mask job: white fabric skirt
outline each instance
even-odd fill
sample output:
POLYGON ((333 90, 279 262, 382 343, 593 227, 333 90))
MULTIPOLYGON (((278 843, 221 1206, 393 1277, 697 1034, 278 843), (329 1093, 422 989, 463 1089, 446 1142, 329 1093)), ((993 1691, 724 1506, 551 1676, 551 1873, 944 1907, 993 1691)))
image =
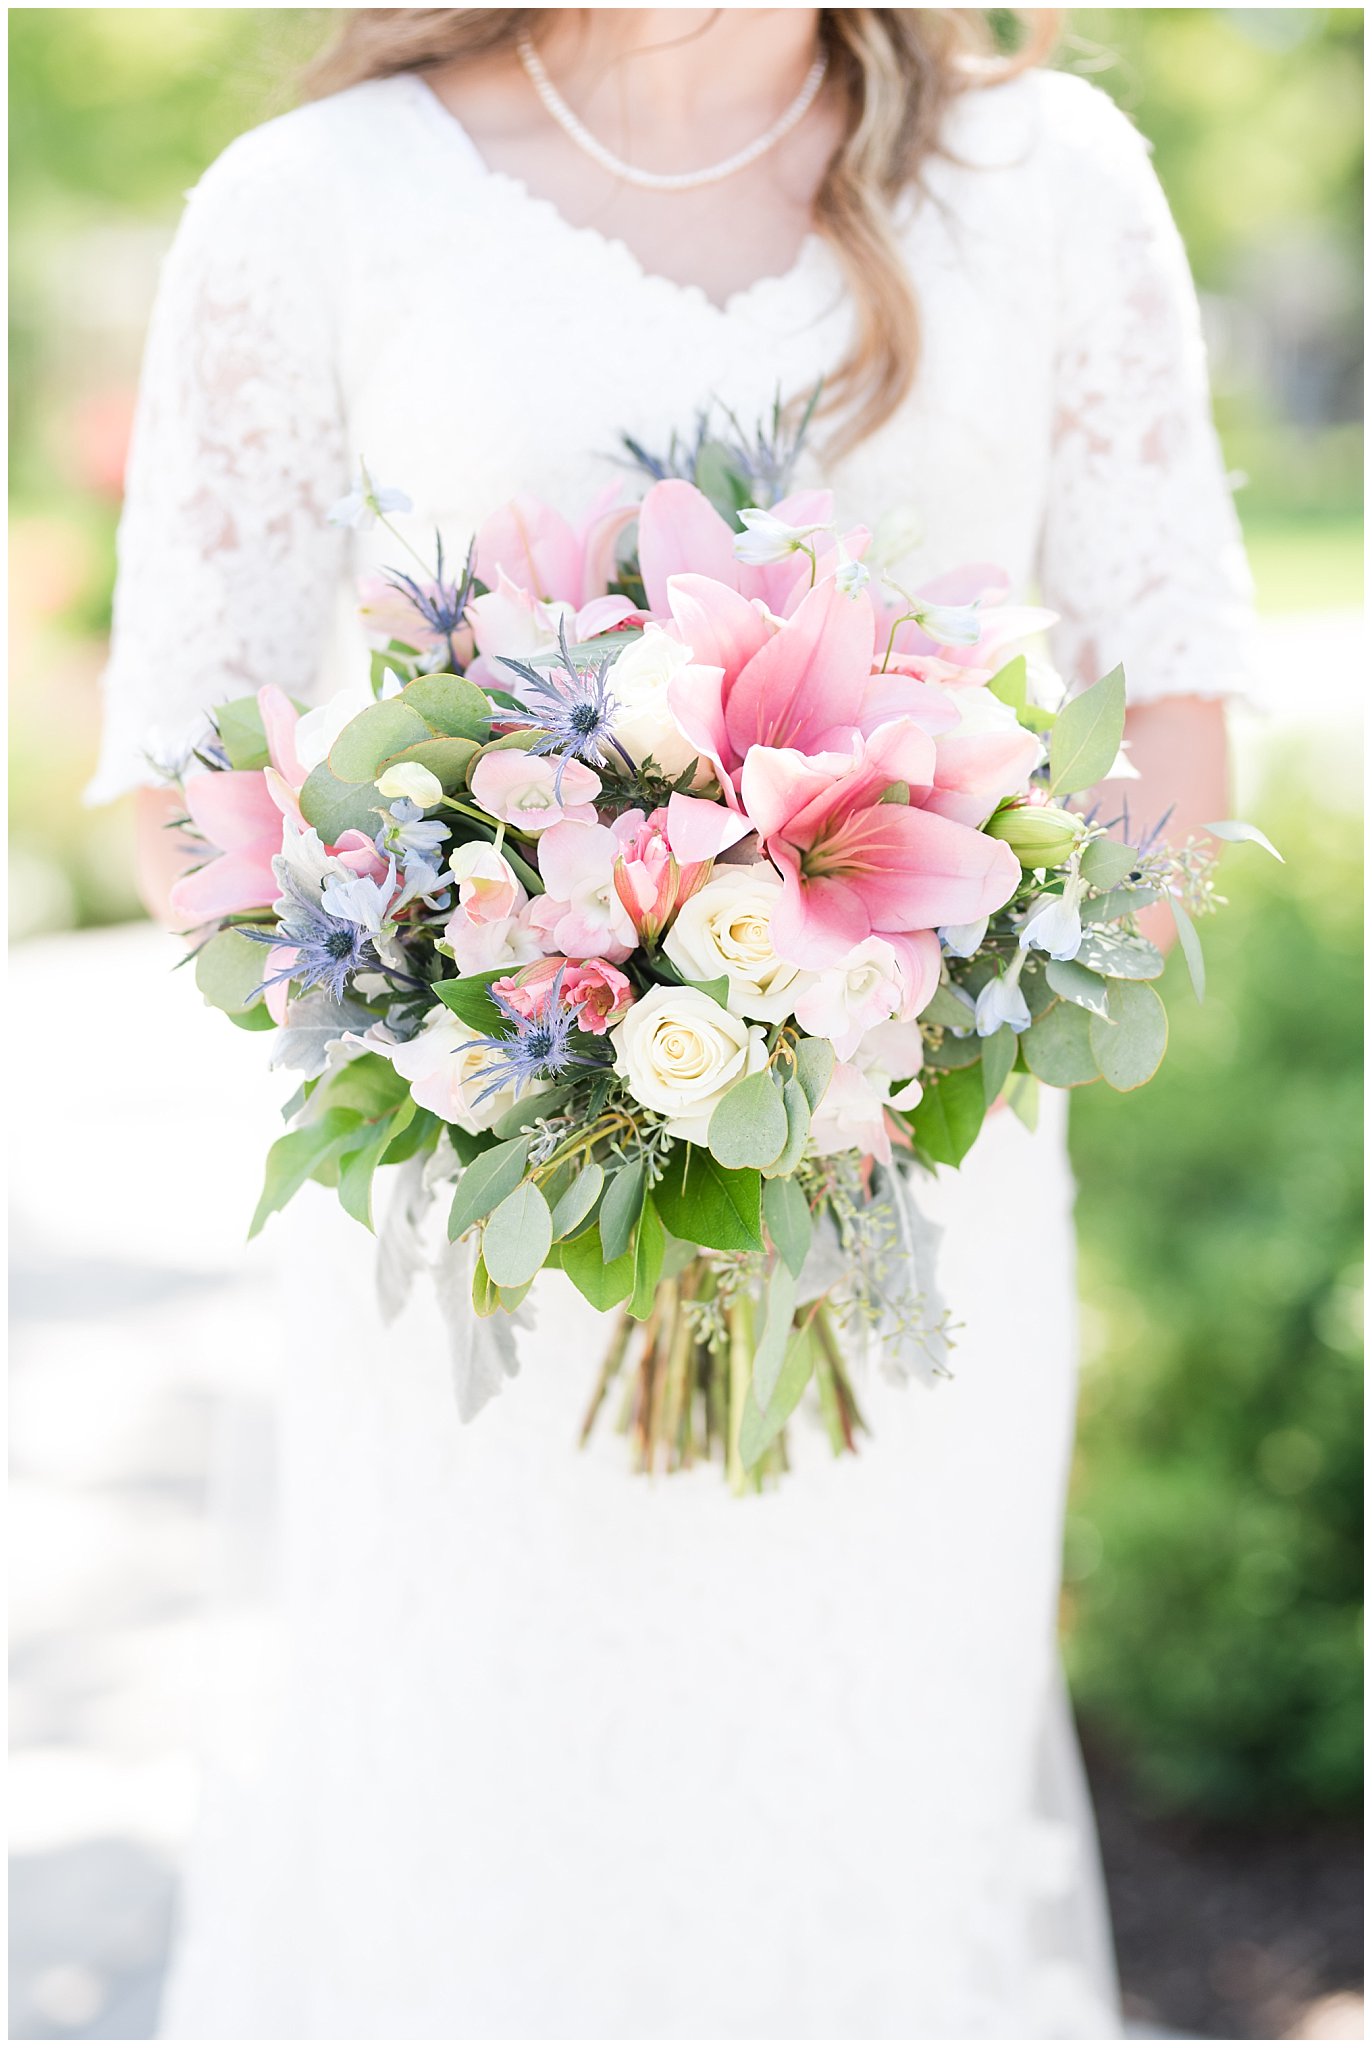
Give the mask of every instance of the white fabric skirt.
POLYGON ((954 1380, 931 1391, 864 1379, 857 1390, 872 1431, 857 1457, 834 1458, 817 1419, 803 1411, 791 1427, 795 1469, 778 1491, 735 1501, 716 1467, 648 1481, 610 1427, 576 1448, 607 1325, 555 1274, 540 1281, 518 1379, 468 1428, 457 1423, 437 1309, 423 1291, 393 1327, 378 1318, 368 1242, 325 1192, 310 1187, 276 1230, 285 1364, 274 1497, 271 1630, 230 1639, 215 1682, 216 1737, 162 2038, 1094 2038, 1119 2031, 1102 1893, 1054 1647, 1062 1511, 1072 1435, 1076 1355, 1071 1196, 1061 1100, 1049 1098, 1037 1137, 998 1114, 969 1164, 921 1198, 945 1228, 942 1279, 959 1331, 954 1380))

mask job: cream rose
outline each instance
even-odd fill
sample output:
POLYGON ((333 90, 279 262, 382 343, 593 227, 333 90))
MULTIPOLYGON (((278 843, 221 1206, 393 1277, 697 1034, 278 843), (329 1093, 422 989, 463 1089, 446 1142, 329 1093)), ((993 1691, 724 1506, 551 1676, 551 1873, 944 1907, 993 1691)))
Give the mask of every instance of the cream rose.
POLYGON ((639 1104, 665 1117, 670 1135, 688 1142, 705 1144, 713 1111, 730 1086, 766 1066, 766 1043, 760 1027, 743 1023, 699 990, 657 986, 633 1005, 622 1023, 610 1033, 616 1052, 615 1069, 639 1104))
POLYGON ((637 764, 650 754, 666 775, 673 778, 685 770, 701 751, 684 736, 669 706, 668 695, 672 682, 693 670, 691 649, 670 636, 661 626, 649 624, 638 641, 629 645, 615 660, 609 674, 609 688, 615 707, 613 734, 637 764))
POLYGON ((726 974, 729 981, 728 1009, 736 1015, 776 1023, 791 1015, 797 1000, 815 977, 778 957, 771 943, 771 924, 782 893, 781 879, 768 862, 749 865, 719 866, 680 910, 663 943, 663 951, 687 980, 708 982, 726 974))
MULTIPOLYGON (((414 1101, 459 1128, 474 1134, 491 1128, 516 1098, 513 1081, 478 1101, 495 1077, 491 1048, 480 1043, 481 1035, 452 1013, 441 1008, 432 1012, 414 1039, 392 1046, 378 1044, 373 1048, 388 1055, 397 1071, 409 1082, 414 1101)), ((522 1101, 543 1090, 541 1084, 523 1091, 522 1101)))

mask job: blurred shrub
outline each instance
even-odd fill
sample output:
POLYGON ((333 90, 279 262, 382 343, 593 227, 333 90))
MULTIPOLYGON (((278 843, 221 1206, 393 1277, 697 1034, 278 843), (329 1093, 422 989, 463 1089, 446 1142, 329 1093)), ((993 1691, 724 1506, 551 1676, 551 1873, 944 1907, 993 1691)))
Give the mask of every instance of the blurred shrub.
POLYGON ((1360 1084, 1359 862, 1354 822, 1292 798, 1263 800, 1257 811, 1287 857, 1281 868, 1253 849, 1230 850, 1223 885, 1234 907, 1204 930, 1213 992, 1197 1010, 1177 960, 1167 970, 1174 1039, 1161 1075, 1138 1099, 1087 1090, 1073 1100, 1072 1147, 1082 1191, 1079 1212, 1087 1338, 1078 1472, 1066 1551, 1069 1665, 1079 1711, 1125 1755, 1159 1803, 1236 1816, 1351 1808, 1360 1782, 1360 1084))

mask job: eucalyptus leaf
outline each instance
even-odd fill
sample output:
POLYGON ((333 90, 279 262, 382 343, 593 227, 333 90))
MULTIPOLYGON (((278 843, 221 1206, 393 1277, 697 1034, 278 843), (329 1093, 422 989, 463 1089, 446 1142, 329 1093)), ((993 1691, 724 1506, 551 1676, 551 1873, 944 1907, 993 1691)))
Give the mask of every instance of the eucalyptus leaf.
POLYGON ((1020 1051, 1031 1073, 1048 1085, 1060 1088, 1070 1088, 1091 1083, 1099 1078, 1099 1066, 1092 1046, 1091 1029, 1093 1021, 1088 1012, 1075 1003, 1058 1001, 1022 1035, 1020 1051))
POLYGON ((1056 797, 1088 790, 1107 775, 1115 761, 1123 738, 1126 706, 1124 672, 1119 666, 1091 687, 1066 703, 1056 717, 1050 743, 1050 794, 1056 797))
POLYGON ((267 766, 270 758, 261 711, 255 695, 248 695, 218 706, 214 714, 214 722, 231 767, 239 771, 259 770, 267 766))
POLYGON ((1010 1077, 1005 1087, 1005 1099, 1009 1107, 1023 1126, 1032 1134, 1037 1130, 1039 1117, 1039 1083, 1033 1075, 1016 1070, 1010 1077))
POLYGON ((1018 655, 1002 666, 992 677, 987 686, 993 695, 1019 713, 1027 709, 1028 699, 1027 661, 1025 655, 1018 655))
POLYGON ((787 1137, 781 1152, 763 1171, 764 1179, 769 1184, 773 1177, 786 1178, 794 1173, 803 1157, 811 1129, 811 1115, 807 1098, 795 1078, 789 1078, 782 1084, 781 1097, 787 1123, 787 1137))
POLYGON ((985 1104, 988 1109, 998 1098, 1015 1063, 1017 1048, 1017 1036, 1008 1025, 1004 1025, 982 1041, 982 1079, 985 1104))
POLYGON ((541 1269, 552 1243, 552 1219, 546 1200, 535 1182, 526 1179, 520 1182, 493 1210, 483 1228, 481 1248, 488 1274, 499 1288, 523 1287, 541 1269))
POLYGON ((307 824, 314 826, 325 845, 334 845, 348 830, 360 830, 372 839, 378 827, 377 811, 385 806, 373 782, 344 782, 333 774, 327 763, 321 763, 307 776, 300 793, 301 810, 307 824))
POLYGON ((1139 858, 1137 850, 1105 837, 1090 841, 1081 857, 1080 873, 1093 888, 1103 891, 1111 890, 1128 877, 1137 865, 1139 858))
POLYGON ((1077 1004, 1088 1011, 1101 1016, 1107 1015, 1107 983, 1101 976, 1081 964, 1080 960, 1063 961, 1049 960, 1046 969, 1046 982, 1056 994, 1068 1002, 1077 1004))
POLYGON ((612 1263, 628 1250, 643 1206, 646 1188, 646 1168, 644 1159, 640 1158, 619 1167, 608 1179, 599 1211, 598 1226, 603 1254, 607 1263, 612 1263))
POLYGON ((921 1021, 961 1035, 971 1034, 975 1028, 975 1003, 962 995, 954 984, 941 984, 920 1014, 921 1021))
POLYGON ((268 1152, 263 1189, 247 1234, 256 1237, 271 1214, 283 1208, 301 1187, 338 1156, 363 1121, 360 1111, 339 1107, 330 1110, 322 1117, 276 1140, 268 1152))
POLYGON ((373 1228, 372 1205, 372 1187, 375 1171, 392 1144, 414 1118, 417 1106, 409 1095, 366 1127, 360 1143, 346 1146, 340 1156, 338 1188, 339 1199, 346 1212, 369 1229, 373 1228))
POLYGON ((665 1259, 667 1235, 650 1196, 645 1200, 636 1230, 633 1247, 633 1283, 628 1312, 635 1320, 646 1321, 653 1311, 658 1285, 665 1259))
POLYGON ((725 1093, 711 1116, 708 1133, 709 1150, 717 1161, 729 1168, 764 1168, 777 1158, 787 1143, 789 1126, 781 1090, 768 1069, 739 1081, 725 1093))
POLYGON ((446 793, 450 794, 464 787, 470 763, 478 750, 473 740, 436 737, 420 741, 381 761, 376 771, 378 777, 396 765, 413 762, 426 768, 437 778, 446 793))
POLYGON ((629 1252, 607 1266, 603 1256, 598 1231, 593 1227, 566 1241, 560 1248, 560 1263, 567 1276, 593 1307, 603 1312, 626 1300, 635 1287, 635 1259, 629 1252))
POLYGON ((208 1004, 227 1013, 244 1012, 255 1007, 264 978, 272 969, 272 949, 245 936, 237 930, 227 928, 215 933, 195 954, 194 974, 197 987, 208 1004))
POLYGON ((1109 1019, 1090 1019, 1091 1044, 1106 1083, 1119 1092, 1129 1092, 1145 1084, 1158 1069, 1166 1049, 1168 1033, 1166 1011, 1156 991, 1142 982, 1116 981, 1109 985, 1109 1019))
POLYGON ((1204 1001, 1206 984, 1202 943, 1190 914, 1175 896, 1169 895, 1167 899, 1176 928, 1180 947, 1198 1004, 1204 1001))
POLYGON ((603 1168, 593 1160, 585 1166, 553 1207, 553 1236, 556 1241, 575 1235, 594 1209, 600 1197, 605 1179, 603 1168))
POLYGON ((835 1056, 832 1044, 823 1038, 803 1037, 796 1043, 794 1077, 805 1094, 812 1114, 818 1109, 831 1080, 835 1063, 835 1056))
POLYGON ((1255 843, 1265 850, 1273 857, 1284 865, 1284 858, 1266 836, 1256 827, 1243 821, 1228 820, 1206 824, 1202 829, 1222 840, 1232 843, 1255 843))
POLYGON ((817 1343, 807 1322, 794 1335, 787 1349, 771 1400, 766 1410, 761 1409, 751 1389, 746 1397, 739 1439, 740 1458, 745 1469, 753 1468, 780 1433, 797 1406, 814 1372, 817 1343))
POLYGON ((791 1272, 798 1278, 804 1266, 813 1238, 813 1221, 808 1202, 802 1189, 794 1178, 777 1178, 766 1181, 763 1191, 763 1213, 768 1233, 776 1250, 791 1272))
POLYGON ((407 686, 393 702, 403 705, 407 711, 419 716, 432 733, 443 737, 485 742, 489 732, 491 705, 484 692, 467 678, 446 674, 430 674, 418 678, 407 686))
POLYGON ((784 1262, 773 1263, 765 1292, 763 1324, 753 1356, 752 1388, 758 1407, 765 1413, 775 1393, 789 1343, 797 1296, 797 1277, 784 1262))
POLYGON ((1077 963, 1111 979, 1147 981, 1159 977, 1165 965, 1162 954, 1149 941, 1124 934, 1104 933, 1088 927, 1076 957, 1077 963))
POLYGON ((1140 887, 1120 887, 1088 902, 1084 907, 1086 916, 1093 925, 1107 924, 1132 915, 1159 900, 1160 892, 1156 889, 1140 887))
POLYGON ((466 1166, 458 1179, 448 1222, 448 1239, 455 1239, 489 1214, 522 1179, 532 1139, 527 1135, 512 1139, 481 1152, 466 1166))
POLYGON ((344 784, 373 783, 382 764, 416 743, 433 739, 433 730, 417 712, 407 707, 403 695, 375 703, 353 717, 335 739, 328 756, 327 766, 334 777, 344 784))
POLYGON ((955 1069, 927 1082, 922 1099, 909 1115, 916 1144, 933 1163, 960 1165, 978 1135, 987 1109, 982 1077, 978 1067, 955 1069))

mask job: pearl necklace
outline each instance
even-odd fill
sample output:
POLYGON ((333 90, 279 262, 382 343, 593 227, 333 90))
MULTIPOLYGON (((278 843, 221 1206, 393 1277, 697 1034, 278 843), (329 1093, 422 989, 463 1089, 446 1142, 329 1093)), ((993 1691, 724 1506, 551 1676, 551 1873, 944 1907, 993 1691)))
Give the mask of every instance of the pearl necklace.
POLYGON ((517 44, 518 57, 539 100, 552 119, 582 152, 621 180, 644 189, 658 191, 684 191, 723 181, 760 159, 796 127, 810 109, 824 81, 828 62, 822 54, 811 67, 797 96, 779 118, 761 137, 725 160, 695 172, 655 173, 624 163, 590 133, 555 89, 530 39, 521 36, 517 44))

